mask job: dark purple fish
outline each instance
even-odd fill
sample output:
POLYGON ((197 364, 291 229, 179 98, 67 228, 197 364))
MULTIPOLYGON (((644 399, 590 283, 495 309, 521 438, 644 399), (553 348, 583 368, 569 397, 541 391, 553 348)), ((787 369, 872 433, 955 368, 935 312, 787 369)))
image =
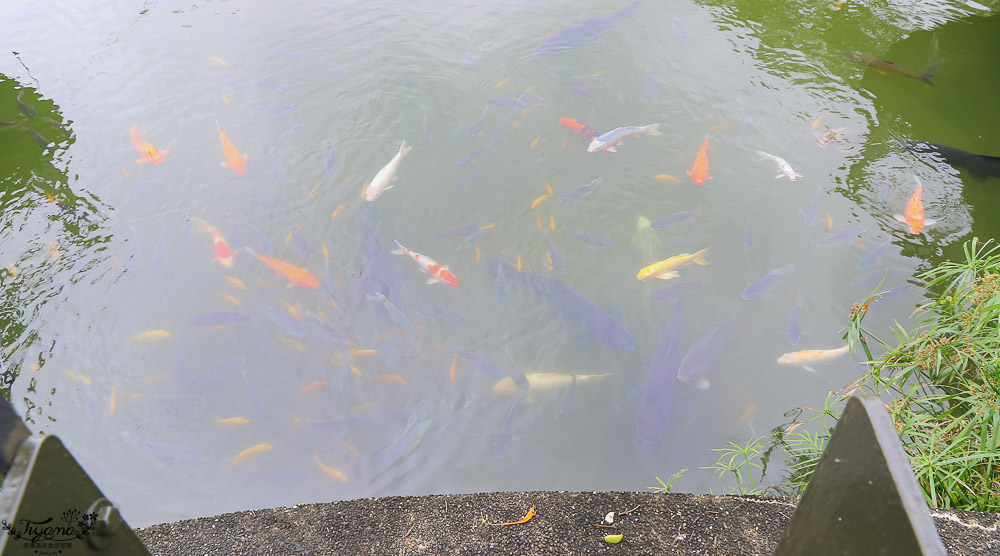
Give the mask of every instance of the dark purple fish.
POLYGON ((463 63, 464 63, 465 67, 470 68, 473 66, 474 62, 473 56, 471 50, 471 43, 467 48, 467 52, 466 52, 463 63))
POLYGON ((336 163, 336 146, 339 137, 335 136, 328 151, 326 155, 325 162, 325 173, 328 175, 334 171, 336 163))
POLYGON ((224 311, 211 311, 198 314, 190 318, 187 322, 192 325, 199 326, 215 326, 232 324, 240 322, 249 322, 249 317, 241 313, 224 311))
POLYGON ((857 262, 856 267, 857 270, 862 271, 866 270, 879 262, 891 245, 890 240, 886 240, 886 241, 873 248, 863 257, 857 262))
POLYGON ((437 106, 439 111, 440 115, 445 119, 446 123, 450 123, 450 118, 448 114, 445 106, 443 102, 439 101, 437 106))
POLYGON ((522 92, 517 95, 517 99, 521 104, 523 106, 547 106, 548 102, 541 97, 533 93, 527 92, 522 92))
MULTIPOLYGON (((388 256, 384 246, 375 233, 375 225, 377 209, 372 203, 366 203, 361 216, 360 235, 360 241, 363 251, 364 263, 360 274, 355 283, 353 302, 355 306, 366 300, 367 295, 383 294, 395 307, 402 307, 398 279, 393 273, 388 256)), ((393 322, 392 317, 384 304, 373 304, 386 322, 393 322)))
POLYGON ((708 369, 723 351, 723 342, 728 331, 727 325, 722 325, 710 331, 699 339, 691 346, 681 362, 677 372, 677 380, 689 384, 697 382, 701 388, 707 387, 707 381, 702 378, 708 369))
POLYGON ((543 42, 537 51, 537 55, 546 55, 578 47, 587 42, 596 39, 600 33, 608 28, 619 18, 631 16, 640 1, 636 1, 618 11, 605 16, 590 19, 563 30, 553 35, 543 42))
POLYGON ((503 136, 511 118, 514 112, 510 110, 496 127, 493 132, 491 136, 491 142, 495 143, 500 140, 503 136))
POLYGON ((637 415, 636 435, 640 452, 650 453, 659 445, 671 415, 677 383, 677 375, 681 359, 681 351, 680 347, 682 330, 680 304, 675 302, 672 313, 650 362, 650 366, 642 393, 637 415))
POLYGON ((497 306, 504 306, 506 293, 509 286, 504 277, 503 268, 503 251, 500 252, 500 263, 497 268, 495 287, 495 298, 497 306))
POLYGON ((523 391, 516 399, 512 405, 501 427, 498 431, 495 446, 494 454, 496 459, 503 458, 509 448, 512 437, 514 421, 516 420, 521 404, 526 397, 527 392, 523 391))
POLYGON ((613 240, 604 236, 595 233, 582 231, 567 227, 567 230, 570 235, 589 245, 601 247, 606 246, 610 246, 614 244, 613 240))
POLYGON ((497 366, 484 357, 469 350, 460 345, 450 342, 446 342, 445 345, 468 362, 472 364, 478 371, 487 376, 496 380, 502 380, 505 376, 503 371, 497 366))
POLYGON ((478 230, 470 235, 467 236, 460 241, 457 248, 460 249, 465 249, 488 236, 492 232, 494 228, 492 225, 487 227, 482 227, 478 230))
POLYGON ((649 98, 653 100, 659 100, 659 85, 654 75, 647 65, 646 72, 646 93, 649 98))
POLYGON ((560 399, 554 409, 556 419, 559 419, 572 404, 574 397, 577 381, 575 374, 571 374, 571 384, 564 395, 560 399))
POLYGON ((740 110, 740 116, 741 122, 745 130, 750 131, 752 124, 752 119, 747 113, 742 103, 741 98, 738 97, 737 100, 740 110))
POLYGON ((743 243, 744 251, 748 253, 752 251, 754 246, 754 241, 750 225, 750 220, 749 216, 747 216, 744 233, 744 238, 743 243))
POLYGON ((456 167, 461 167, 475 162, 491 147, 493 143, 487 143, 471 151, 456 162, 456 167))
POLYGON ((403 83, 406 88, 410 90, 414 89, 414 85, 407 71, 402 71, 402 77, 403 83))
POLYGON ((602 176, 598 176, 596 179, 585 185, 577 187, 558 196, 558 201, 565 201, 579 199, 587 195, 603 182, 602 176))
POLYGON ((335 64, 327 60, 321 59, 320 61, 326 68, 330 70, 336 74, 340 77, 345 77, 346 73, 342 68, 335 64))
POLYGON ((517 99, 511 97, 499 96, 489 97, 489 101, 500 106, 508 107, 510 108, 517 107, 519 104, 517 99))
POLYGON ((435 234, 435 237, 440 238, 447 238, 464 237, 476 231, 481 227, 477 224, 469 224, 441 231, 435 234))
POLYGON ((563 259, 554 246, 549 237, 547 230, 543 230, 543 233, 548 244, 548 250, 549 258, 551 262, 552 268, 557 274, 564 274, 566 269, 563 259))
POLYGON ((464 318, 461 314, 439 306, 430 304, 423 303, 422 306, 431 312, 434 316, 456 324, 461 324, 465 322, 464 318))
POLYGON ((481 117, 470 127, 466 134, 466 138, 470 139, 479 133, 484 127, 487 109, 484 107, 481 117))
POLYGON ((315 313, 308 309, 304 309, 304 313, 307 319, 312 323, 314 332, 325 340, 338 344, 342 344, 346 342, 346 337, 344 333, 315 313))
POLYGON ((257 238, 258 252, 268 255, 272 255, 274 252, 272 245, 265 235, 255 226, 253 224, 249 224, 250 227, 254 232, 257 238))
POLYGON ((608 80, 603 76, 595 76, 591 75, 587 76, 581 75, 579 76, 569 76, 564 78, 563 81, 571 86, 580 87, 600 86, 605 84, 608 80))
POLYGON ((385 470, 406 455, 416 444, 419 439, 421 426, 433 407, 429 401, 422 399, 416 404, 402 433, 390 444, 379 451, 373 458, 372 462, 377 470, 385 470))
POLYGON ((593 101, 598 104, 601 102, 589 92, 584 89, 577 87, 569 87, 567 90, 573 94, 586 98, 593 101))
POLYGON ((816 241, 820 244, 827 244, 852 240, 863 235, 867 232, 867 228, 862 226, 856 226, 837 232, 831 232, 823 235, 816 241))
POLYGON ((686 31, 682 25, 680 21, 676 16, 671 16, 676 29, 681 39, 685 41, 689 39, 686 31))
POLYGON ((788 327, 787 331, 788 343, 793 346, 799 344, 801 333, 800 335, 799 316, 798 309, 803 303, 803 299, 800 292, 796 297, 796 301, 789 316, 788 327))
POLYGON ((887 206, 891 197, 892 184, 890 182, 888 173, 886 173, 885 177, 880 187, 877 199, 879 203, 883 206, 887 206))
MULTIPOLYGON (((613 348, 623 351, 631 351, 635 349, 634 340, 625 328, 609 313, 591 301, 554 279, 534 275, 518 271, 508 264, 504 263, 505 278, 530 285, 538 294, 549 298, 554 309, 565 319, 575 321, 585 328, 592 338, 613 348)), ((489 259, 486 264, 488 272, 493 276, 498 270, 499 262, 495 259, 489 259)))
POLYGON ((478 167, 470 170, 458 178, 456 180, 454 184, 455 188, 463 187, 468 184, 483 171, 483 167, 478 167))
POLYGON ((506 337, 505 338, 505 349, 508 360, 508 373, 516 386, 520 389, 522 393, 527 393, 530 388, 530 383, 519 366, 515 362, 510 352, 506 337))
POLYGON ((268 319, 282 330, 285 334, 295 337, 300 337, 304 336, 305 332, 301 324, 291 315, 287 311, 281 310, 268 306, 263 306, 260 309, 268 319))
POLYGON ((308 241, 297 226, 293 225, 286 216, 285 221, 288 226, 291 237, 296 250, 302 258, 306 258, 310 255, 311 251, 308 241))
POLYGON ((428 114, 424 113, 422 131, 422 141, 425 146, 430 146, 431 142, 431 138, 427 126, 427 115, 428 114))
POLYGON ((650 228, 663 228, 668 227, 687 221, 700 213, 700 206, 693 209, 676 213, 662 217, 650 223, 650 228))
POLYGON ((703 284, 698 281, 682 281, 680 282, 675 282, 669 285, 657 289, 650 292, 649 297, 652 299, 673 299, 700 288, 703 284))
POLYGON ((804 216, 804 225, 810 226, 815 223, 817 217, 818 211, 818 205, 820 194, 822 190, 822 186, 817 186, 816 194, 812 203, 810 207, 804 216))
POLYGON ((768 291, 774 287, 786 277, 794 271, 795 267, 794 262, 789 264, 775 269, 747 287, 741 295, 742 299, 750 300, 768 291))

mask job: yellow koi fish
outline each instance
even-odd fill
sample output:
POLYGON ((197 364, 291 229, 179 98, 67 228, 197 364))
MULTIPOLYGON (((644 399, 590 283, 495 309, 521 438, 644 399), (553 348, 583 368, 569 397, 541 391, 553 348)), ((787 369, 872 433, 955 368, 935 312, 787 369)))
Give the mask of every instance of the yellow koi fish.
POLYGON ((247 459, 254 456, 271 450, 273 446, 266 443, 261 443, 240 452, 232 459, 230 463, 223 467, 226 469, 231 469, 247 459))
POLYGON ((652 276, 664 280, 679 276, 675 269, 681 266, 693 263, 704 266, 708 264, 704 257, 704 253, 709 249, 705 248, 692 254, 684 253, 652 264, 640 270, 636 277, 640 280, 642 280, 652 276))
MULTIPOLYGON (((572 384, 574 375, 561 373, 531 373, 525 375, 530 385, 529 392, 533 393, 567 388, 572 384)), ((503 395, 515 395, 522 392, 511 377, 505 377, 493 386, 494 393, 503 395)), ((597 383, 613 375, 609 373, 596 375, 575 375, 577 383, 597 383)))
POLYGON ((165 338, 169 338, 173 335, 169 331, 160 329, 152 330, 145 331, 130 337, 130 340, 135 341, 164 339, 165 338))
POLYGON ((249 419, 242 417, 232 417, 228 418, 221 418, 214 420, 219 424, 227 426, 238 426, 247 424, 251 423, 249 419))
POLYGON ((346 475, 340 471, 324 463, 318 458, 318 454, 314 454, 315 462, 321 471, 330 478, 342 483, 348 483, 348 479, 346 475))

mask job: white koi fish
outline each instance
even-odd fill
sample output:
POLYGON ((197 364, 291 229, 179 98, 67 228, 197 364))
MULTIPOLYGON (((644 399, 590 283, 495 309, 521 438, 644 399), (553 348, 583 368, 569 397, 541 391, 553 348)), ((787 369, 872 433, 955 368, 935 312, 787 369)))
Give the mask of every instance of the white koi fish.
POLYGON ((791 181, 796 181, 796 177, 804 177, 794 170, 783 158, 766 153, 759 150, 755 152, 760 156, 762 160, 772 160, 779 166, 779 173, 775 177, 777 178, 786 177, 791 181))
POLYGON ((658 131, 659 123, 645 126, 632 126, 620 127, 607 132, 594 138, 588 147, 588 152, 593 153, 602 150, 606 150, 610 152, 617 152, 615 146, 623 139, 628 136, 645 134, 655 136, 663 134, 658 131))
POLYGON ((375 176, 365 188, 362 195, 365 200, 371 202, 378 198, 384 191, 393 187, 390 183, 395 179, 395 174, 401 160, 412 149, 407 147, 404 138, 397 153, 375 176))
POLYGON ((457 278, 449 271, 447 266, 443 266, 435 261, 427 257, 402 246, 398 241, 395 241, 399 248, 391 251, 391 254, 404 255, 408 255, 420 265, 430 276, 427 280, 427 284, 432 284, 442 281, 446 282, 449 286, 457 286, 459 282, 457 278))
POLYGON ((841 348, 821 350, 808 350, 786 353, 777 359, 778 364, 785 365, 800 366, 811 373, 816 371, 809 365, 811 364, 846 354, 848 350, 846 345, 841 348))

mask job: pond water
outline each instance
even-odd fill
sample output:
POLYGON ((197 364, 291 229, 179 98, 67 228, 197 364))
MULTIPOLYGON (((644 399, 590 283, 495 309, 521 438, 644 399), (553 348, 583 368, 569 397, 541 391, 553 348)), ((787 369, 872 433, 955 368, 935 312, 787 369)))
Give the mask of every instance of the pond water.
MULTIPOLYGON (((123 2, 26 2, 0 10, 0 129, 2 329, 0 356, 9 397, 33 430, 59 435, 133 526, 251 508, 371 496, 505 490, 641 490, 685 467, 676 491, 719 492, 727 488, 707 470, 716 448, 780 426, 790 408, 820 404, 826 393, 856 379, 864 369, 846 356, 803 368, 775 362, 786 351, 840 348, 850 308, 879 287, 892 292, 872 304, 866 324, 884 332, 895 320, 907 326, 921 293, 911 283, 916 270, 960 252, 962 240, 996 235, 996 177, 960 151, 945 158, 904 148, 911 139, 997 156, 999 27, 989 8, 972 2, 922 3, 891 9, 880 3, 502 2, 123 2), (652 124, 661 132, 623 138, 616 151, 587 152, 592 133, 652 124), (934 75, 929 80, 855 64, 841 52, 860 52, 934 75), (893 217, 905 211, 920 180, 928 225, 919 235, 893 217), (666 280, 636 276, 651 263, 707 249, 666 280), (369 203, 361 193, 406 141, 391 186, 369 203), (437 269, 427 257, 448 267, 458 284, 425 282, 437 269), (757 150, 785 159, 799 178, 777 177, 780 165, 757 150), (707 177, 698 185, 696 159, 706 143, 707 177), (397 241, 422 257, 390 255, 397 241)), ((782 463, 772 460, 766 481, 779 482, 782 463)))

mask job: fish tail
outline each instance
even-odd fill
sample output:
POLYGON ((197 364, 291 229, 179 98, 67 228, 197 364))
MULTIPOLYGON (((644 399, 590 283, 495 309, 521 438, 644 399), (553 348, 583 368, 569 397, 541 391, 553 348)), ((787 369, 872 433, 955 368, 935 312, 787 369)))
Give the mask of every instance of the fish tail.
POLYGON ((407 254, 406 253, 406 248, 401 245, 398 241, 399 240, 394 240, 396 244, 398 247, 398 249, 394 249, 390 251, 390 254, 403 255, 407 254))
POLYGON ((640 2, 637 0, 628 5, 620 10, 619 9, 618 15, 621 17, 632 16, 634 13, 636 8, 640 2))
POLYGON ((412 150, 412 148, 406 146, 406 142, 405 139, 403 139, 399 149, 399 154, 400 152, 401 157, 404 156, 412 150))
POLYGON ((933 86, 931 79, 935 74, 938 68, 944 60, 939 60, 932 63, 925 68, 923 72, 919 73, 919 79, 924 82, 928 84, 933 86))
POLYGON ((773 156, 765 152, 757 150, 756 153, 760 158, 762 160, 768 160, 773 158, 773 156))
POLYGON ((646 131, 647 135, 656 136, 664 134, 658 130, 660 123, 650 124, 650 125, 646 126, 646 131))
POLYGON ((708 264, 707 260, 704 257, 705 252, 707 252, 709 248, 705 248, 697 252, 692 255, 692 262, 703 266, 708 264))
POLYGON ((258 257, 258 258, 262 256, 258 254, 258 253, 248 246, 244 246, 244 249, 249 253, 253 255, 258 257))

